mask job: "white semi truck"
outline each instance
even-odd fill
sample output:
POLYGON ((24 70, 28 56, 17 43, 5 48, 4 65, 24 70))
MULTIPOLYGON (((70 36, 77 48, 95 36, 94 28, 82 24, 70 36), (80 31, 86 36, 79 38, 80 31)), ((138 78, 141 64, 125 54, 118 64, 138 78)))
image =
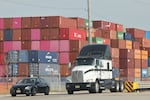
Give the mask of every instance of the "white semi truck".
POLYGON ((112 92, 122 92, 124 89, 124 81, 117 79, 113 78, 112 67, 112 62, 110 49, 108 45, 100 44, 91 44, 84 46, 80 51, 80 52, 75 62, 74 67, 72 70, 71 74, 72 82, 68 83, 66 83, 66 89, 69 95, 74 93, 74 91, 79 91, 86 90, 90 92, 88 93, 101 93, 103 90, 108 89, 112 92))

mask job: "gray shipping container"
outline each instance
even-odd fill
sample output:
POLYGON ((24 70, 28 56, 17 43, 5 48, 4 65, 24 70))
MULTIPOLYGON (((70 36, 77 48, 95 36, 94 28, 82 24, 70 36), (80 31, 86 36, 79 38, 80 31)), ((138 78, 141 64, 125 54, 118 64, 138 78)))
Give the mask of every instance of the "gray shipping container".
POLYGON ((12 51, 8 51, 8 62, 11 63, 18 63, 19 57, 19 52, 16 50, 10 50, 12 51))
POLYGON ((53 64, 43 63, 39 63, 39 74, 40 76, 44 76, 56 74, 60 73, 60 65, 58 64, 53 64))
POLYGON ((8 76, 12 77, 13 76, 17 76, 18 74, 18 64, 9 64, 8 67, 8 76))
POLYGON ((37 63, 29 63, 29 76, 39 76, 39 64, 37 63))

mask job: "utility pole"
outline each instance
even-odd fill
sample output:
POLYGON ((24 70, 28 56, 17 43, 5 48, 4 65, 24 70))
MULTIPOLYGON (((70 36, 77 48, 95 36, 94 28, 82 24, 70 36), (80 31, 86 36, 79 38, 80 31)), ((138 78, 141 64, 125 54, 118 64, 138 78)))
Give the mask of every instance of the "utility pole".
POLYGON ((91 0, 87 0, 88 12, 88 40, 89 44, 92 44, 92 40, 91 31, 91 0))

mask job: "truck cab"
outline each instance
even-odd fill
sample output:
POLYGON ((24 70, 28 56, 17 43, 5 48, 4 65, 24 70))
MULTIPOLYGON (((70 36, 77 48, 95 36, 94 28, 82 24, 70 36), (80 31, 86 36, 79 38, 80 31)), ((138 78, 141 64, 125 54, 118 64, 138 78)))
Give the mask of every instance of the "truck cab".
POLYGON ((78 57, 77 57, 74 65, 75 65, 73 69, 72 70, 71 76, 72 78, 72 82, 70 83, 66 83, 66 87, 68 94, 73 94, 74 91, 88 90, 90 94, 91 93, 99 93, 106 89, 110 89, 111 92, 123 91, 124 87, 123 81, 118 80, 114 80, 112 76, 112 64, 111 55, 109 47, 110 46, 98 44, 93 44, 91 45, 87 45, 82 48, 80 52, 78 57))

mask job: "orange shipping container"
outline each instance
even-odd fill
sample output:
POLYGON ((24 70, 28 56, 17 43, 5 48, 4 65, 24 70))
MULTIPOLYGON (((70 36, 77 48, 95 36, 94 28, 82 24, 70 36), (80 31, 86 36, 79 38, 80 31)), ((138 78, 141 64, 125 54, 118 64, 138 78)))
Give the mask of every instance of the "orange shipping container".
POLYGON ((13 32, 13 40, 21 40, 21 29, 14 29, 13 32))
POLYGON ((31 28, 40 28, 40 17, 31 17, 31 28))
POLYGON ((4 18, 4 29, 8 29, 12 28, 12 18, 4 18))
POLYGON ((141 50, 137 49, 134 49, 134 58, 137 59, 141 59, 141 50))
POLYGON ((120 48, 125 49, 125 48, 128 49, 132 49, 132 41, 128 40, 118 40, 119 44, 119 48, 122 49, 120 48))
POLYGON ((60 68, 60 70, 61 76, 65 77, 70 75, 71 73, 70 68, 69 70, 68 64, 64 64, 62 65, 61 63, 60 68))
POLYGON ((135 68, 135 78, 140 78, 141 76, 141 68, 135 68))
POLYGON ((116 31, 110 30, 102 30, 102 37, 105 38, 112 39, 116 39, 117 38, 117 34, 116 31))
POLYGON ((137 68, 141 68, 141 59, 134 59, 134 67, 137 68))
POLYGON ((4 37, 4 35, 3 30, 0 30, 0 41, 3 41, 4 37))
POLYGON ((141 59, 147 60, 148 58, 148 51, 146 50, 141 50, 141 59))
POLYGON ((58 28, 50 28, 49 31, 49 36, 50 40, 59 40, 59 39, 60 31, 59 33, 60 29, 58 28))
POLYGON ((49 28, 45 28, 41 29, 41 35, 40 36, 41 40, 49 40, 50 38, 49 28))
POLYGON ((119 58, 119 49, 117 48, 111 48, 111 52, 112 58, 119 58))

